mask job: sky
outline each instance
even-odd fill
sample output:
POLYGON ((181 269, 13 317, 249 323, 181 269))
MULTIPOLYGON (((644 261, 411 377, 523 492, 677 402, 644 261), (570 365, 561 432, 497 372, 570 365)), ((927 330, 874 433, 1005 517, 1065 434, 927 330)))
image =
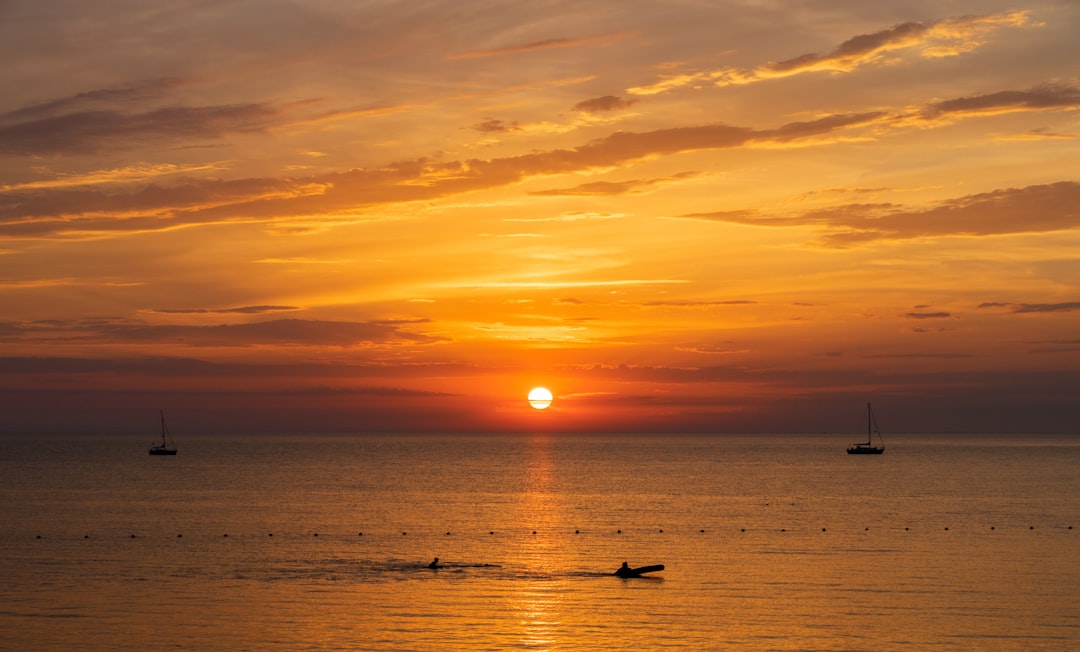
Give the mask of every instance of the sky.
POLYGON ((1080 38, 1080 5, 1073 0, 716 0, 478 1, 310 0, 0 1, 0 417, 0 431, 157 432, 158 410, 165 410, 174 432, 865 432, 868 401, 885 433, 1080 432, 1080 38), (525 396, 538 385, 555 395, 547 410, 532 409, 525 396))

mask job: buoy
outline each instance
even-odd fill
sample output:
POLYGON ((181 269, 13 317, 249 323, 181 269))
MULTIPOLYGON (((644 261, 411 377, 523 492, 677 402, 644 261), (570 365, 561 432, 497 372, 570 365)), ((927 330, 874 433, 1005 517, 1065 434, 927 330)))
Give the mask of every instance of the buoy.
POLYGON ((224 538, 228 538, 229 535, 226 533, 224 534, 223 535, 224 538))
POLYGON ((494 533, 493 531, 489 531, 489 535, 493 535, 494 533))
POLYGON ((273 533, 269 533, 268 535, 269 537, 273 537, 273 533))
POLYGON ((448 530, 445 534, 446 536, 450 536, 451 534, 450 530, 449 532, 448 530))
POLYGON ((88 539, 90 538, 89 535, 84 535, 84 539, 88 539))
POLYGON ((317 537, 320 535, 317 532, 312 536, 317 537))
POLYGON ((822 530, 822 532, 825 532, 826 530, 827 529, 823 527, 822 530))
POLYGON ((178 533, 177 536, 177 538, 182 538, 182 534, 178 533))
POLYGON ((136 536, 135 534, 131 534, 130 537, 131 538, 133 539, 137 537, 136 536))
POLYGON ((701 528, 700 533, 704 533, 705 531, 706 530, 702 529, 701 528))
POLYGON ((536 535, 537 533, 534 529, 532 532, 533 535, 536 535))
POLYGON ((617 532, 617 534, 621 534, 621 529, 618 529, 617 532))
POLYGON ((575 530, 575 534, 579 534, 580 532, 579 530, 575 530))

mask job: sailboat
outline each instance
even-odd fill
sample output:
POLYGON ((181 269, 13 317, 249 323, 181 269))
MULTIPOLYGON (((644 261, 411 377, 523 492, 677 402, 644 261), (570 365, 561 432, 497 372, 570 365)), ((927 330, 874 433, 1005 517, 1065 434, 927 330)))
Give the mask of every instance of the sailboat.
POLYGON ((868 441, 865 443, 859 443, 851 445, 847 448, 847 454, 881 454, 885 450, 879 429, 876 422, 870 403, 868 403, 868 441), (881 446, 874 446, 872 440, 875 433, 881 446))
POLYGON ((164 415, 162 409, 161 413, 162 443, 153 445, 149 450, 149 455, 177 455, 177 450, 165 423, 164 415))

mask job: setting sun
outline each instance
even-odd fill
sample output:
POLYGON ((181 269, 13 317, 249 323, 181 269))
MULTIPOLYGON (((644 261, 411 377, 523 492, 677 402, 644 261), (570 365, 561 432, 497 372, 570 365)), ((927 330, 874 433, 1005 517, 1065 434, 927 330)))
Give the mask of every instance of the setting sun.
POLYGON ((538 410, 542 410, 546 409, 551 405, 553 398, 551 391, 543 387, 538 387, 531 390, 528 395, 528 400, 531 406, 538 410))

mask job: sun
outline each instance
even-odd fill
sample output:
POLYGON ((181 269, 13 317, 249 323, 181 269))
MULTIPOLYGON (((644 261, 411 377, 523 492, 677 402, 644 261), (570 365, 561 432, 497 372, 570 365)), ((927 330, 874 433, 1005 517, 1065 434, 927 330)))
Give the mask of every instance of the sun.
POLYGON ((528 395, 528 400, 530 404, 534 409, 541 410, 547 409, 551 405, 553 398, 551 391, 543 387, 536 387, 531 390, 528 395))

